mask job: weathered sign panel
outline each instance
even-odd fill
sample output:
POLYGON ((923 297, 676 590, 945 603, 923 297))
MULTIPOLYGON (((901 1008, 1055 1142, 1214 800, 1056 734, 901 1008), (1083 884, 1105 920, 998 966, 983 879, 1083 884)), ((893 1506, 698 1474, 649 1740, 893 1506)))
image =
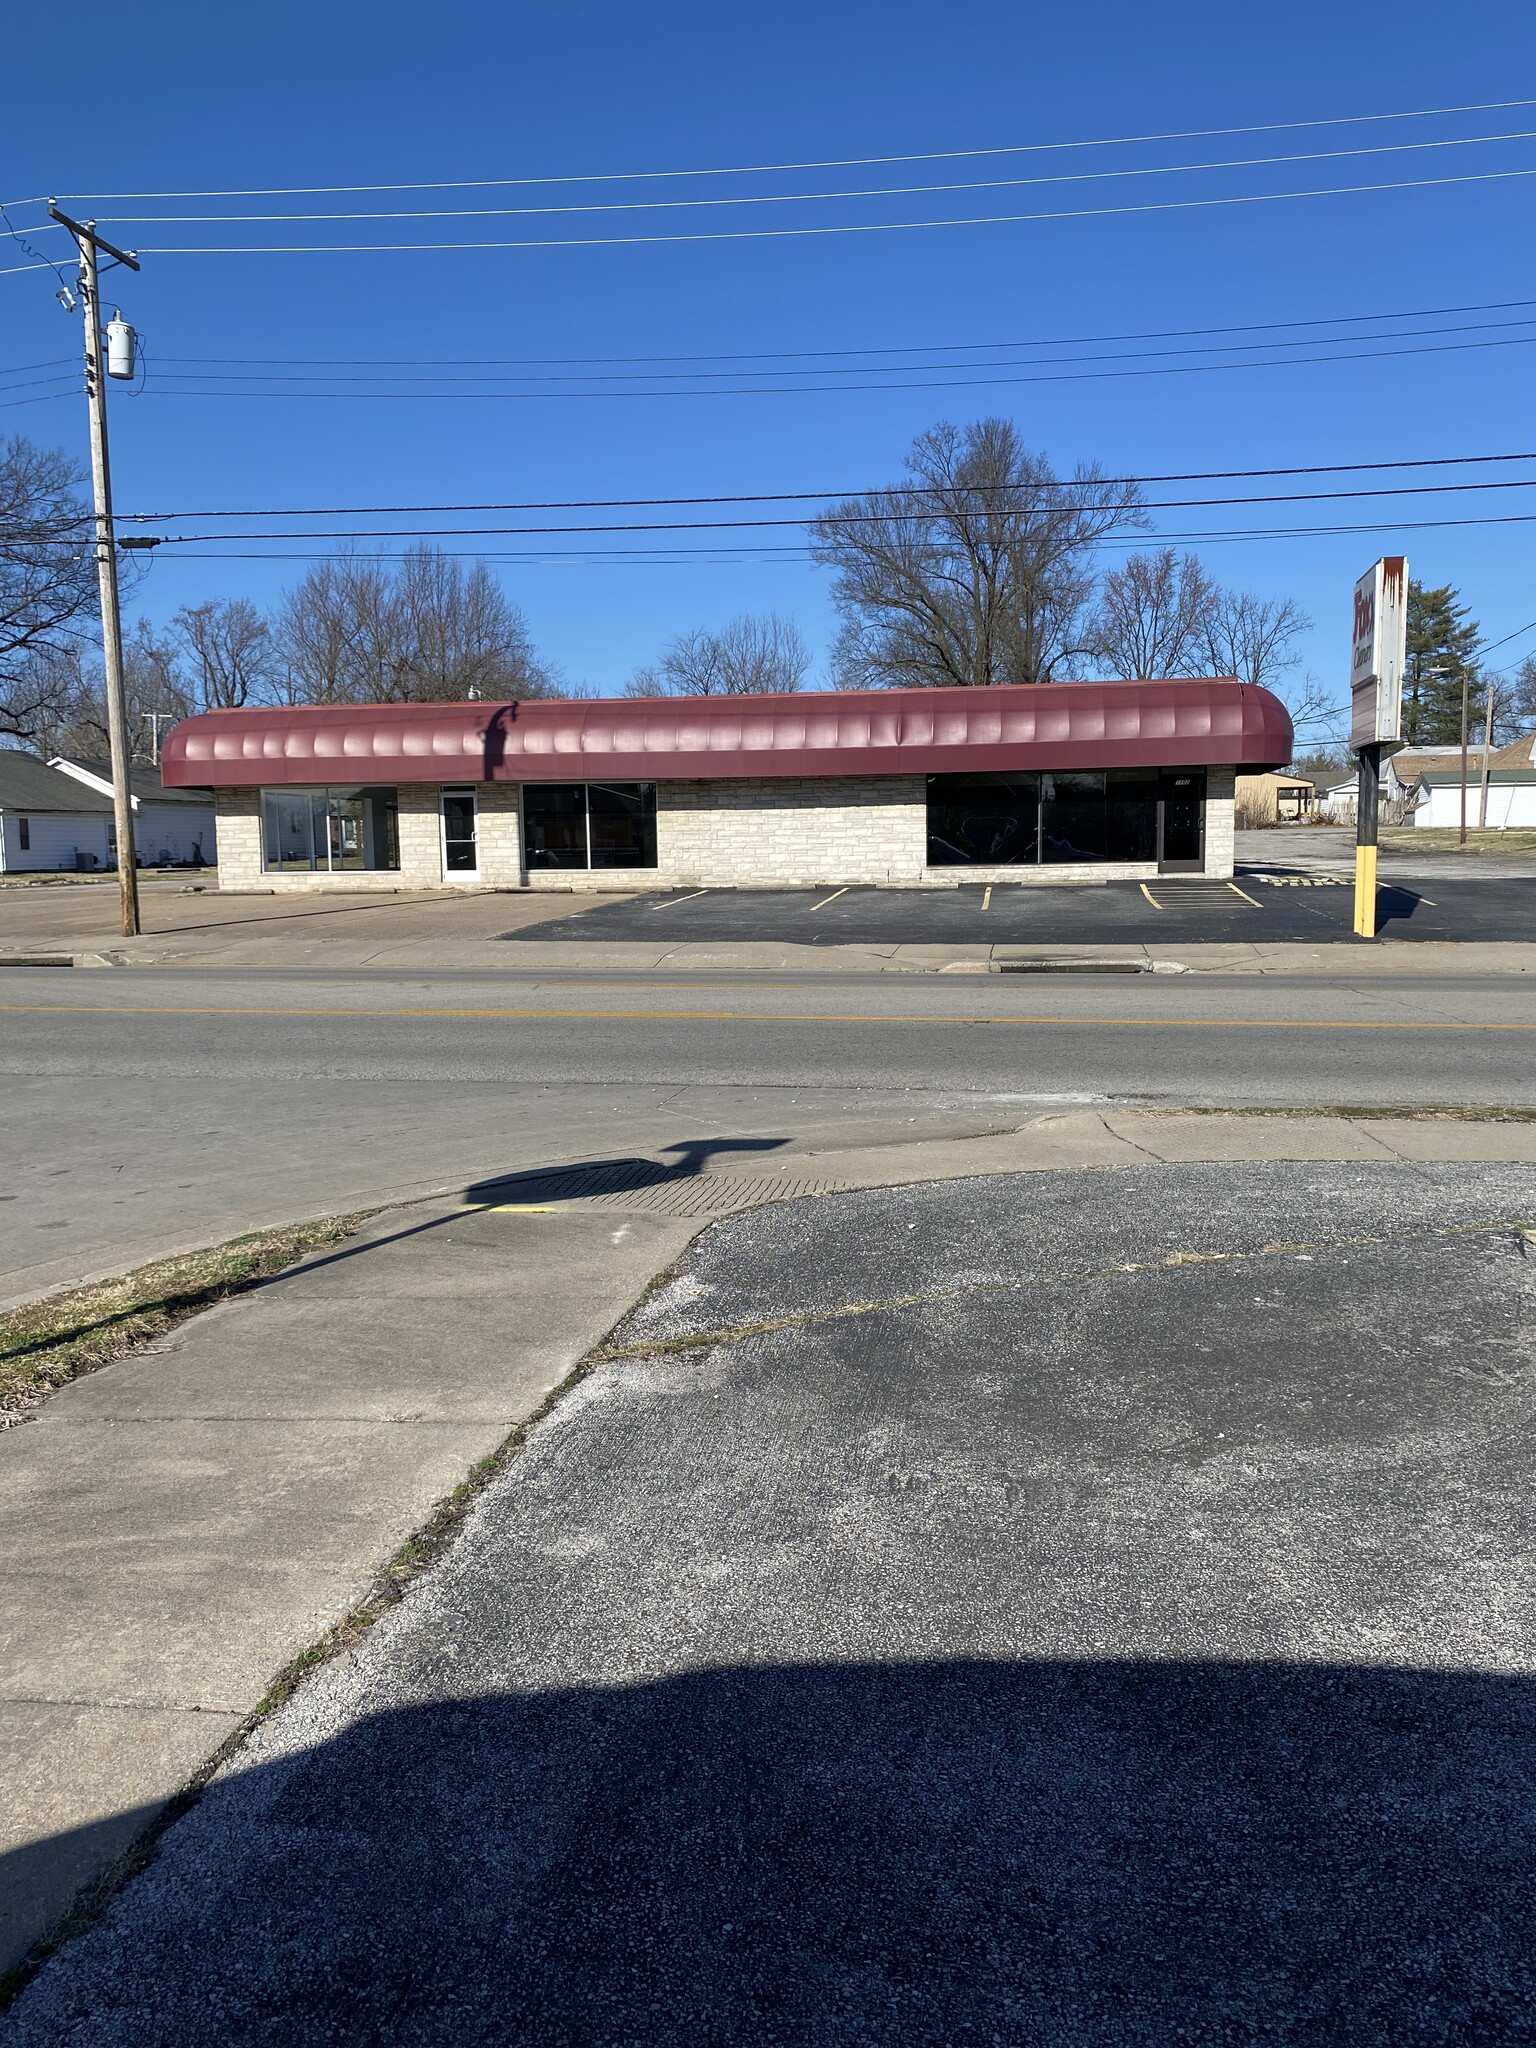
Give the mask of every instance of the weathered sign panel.
POLYGON ((1351 747, 1358 748, 1379 743, 1396 744, 1401 739, 1401 703, 1406 651, 1408 568, 1406 557, 1380 558, 1354 587, 1351 674, 1351 747))

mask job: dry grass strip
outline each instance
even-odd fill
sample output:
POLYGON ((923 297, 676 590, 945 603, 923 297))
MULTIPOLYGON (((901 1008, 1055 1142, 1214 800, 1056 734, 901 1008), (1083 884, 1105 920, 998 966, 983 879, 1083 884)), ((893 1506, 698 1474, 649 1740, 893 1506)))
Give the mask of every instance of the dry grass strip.
POLYGON ((157 1261, 120 1276, 54 1294, 0 1314, 0 1431, 24 1420, 52 1393, 70 1381, 146 1346, 198 1311, 277 1274, 304 1255, 350 1236, 373 1210, 254 1232, 217 1246, 157 1261))

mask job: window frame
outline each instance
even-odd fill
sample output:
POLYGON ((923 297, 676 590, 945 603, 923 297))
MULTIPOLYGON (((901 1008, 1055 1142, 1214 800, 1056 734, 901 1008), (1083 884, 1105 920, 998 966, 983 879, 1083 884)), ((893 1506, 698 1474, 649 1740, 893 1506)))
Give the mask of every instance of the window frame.
POLYGON ((571 781, 523 783, 520 795, 521 852, 524 874, 654 872, 660 867, 657 838, 658 798, 655 781, 571 781), (565 860, 533 857, 548 854, 549 848, 535 849, 530 843, 530 794, 557 790, 580 792, 581 860, 565 860), (644 852, 644 839, 649 839, 649 859, 633 860, 601 857, 623 850, 597 847, 598 858, 594 859, 593 813, 592 795, 594 790, 616 792, 629 802, 631 792, 639 807, 637 820, 644 852))
POLYGON ((364 873, 400 873, 398 785, 263 785, 259 791, 258 818, 262 874, 343 876, 364 873), (308 865, 293 864, 281 857, 281 828, 273 838, 272 829, 278 803, 301 799, 305 803, 308 834, 308 865), (350 825, 354 825, 362 859, 354 863, 345 859, 350 825), (384 859, 366 860, 370 838, 377 855, 381 823, 384 859), (359 806, 355 816, 343 807, 359 806), (280 857, 271 858, 275 844, 280 857))

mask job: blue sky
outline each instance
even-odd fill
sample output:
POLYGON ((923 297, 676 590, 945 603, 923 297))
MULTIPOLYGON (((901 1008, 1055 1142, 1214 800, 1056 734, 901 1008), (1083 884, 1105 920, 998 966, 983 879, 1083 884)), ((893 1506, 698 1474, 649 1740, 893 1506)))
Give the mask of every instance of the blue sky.
MULTIPOLYGON (((1362 358, 1189 373, 1204 357, 1042 363, 1172 345, 1095 338, 1535 300, 1536 177, 1339 196, 896 232, 555 248, 278 255, 145 255, 143 273, 110 282, 148 346, 143 390, 113 390, 114 469, 119 511, 487 502, 847 489, 893 479, 911 437, 934 420, 1006 411, 1059 464, 1095 457, 1116 475, 1511 452, 1532 443, 1533 305, 1378 323, 1380 337, 1321 348, 1306 328, 1233 337, 1257 356, 1362 358), (416 375, 463 377, 465 360, 606 383, 470 387, 280 383, 334 363, 350 378, 389 376, 408 358, 416 375), (830 392, 819 361, 725 361, 785 351, 902 351, 870 357, 830 392), (978 373, 966 354, 1016 381, 932 389, 978 373)), ((994 149, 1373 115, 1536 97, 1536 10, 1518 4, 1238 7, 1106 0, 1095 8, 879 5, 480 4, 108 8, 87 0, 61 32, 41 7, 8 22, 3 196, 600 177, 994 149)), ((1536 169, 1536 138, 1410 150, 1394 146, 1536 131, 1533 107, 1111 147, 688 179, 233 200, 91 202, 106 231, 143 250, 218 243, 427 242, 678 234, 1048 212, 1536 169), (942 193, 654 210, 642 203, 968 183, 1345 151, 1391 153, 942 193), (631 211, 439 220, 152 225, 123 215, 610 205, 631 211)), ((832 634, 826 577, 799 554, 793 528, 653 537, 685 552, 646 562, 580 559, 630 539, 487 540, 538 641, 573 681, 614 689, 677 630, 772 606, 797 618, 820 656, 832 634)), ((1352 581, 1378 553, 1403 551, 1426 580, 1458 582, 1493 640, 1536 618, 1536 523, 1417 529, 1411 522, 1524 510, 1528 492, 1482 490, 1435 498, 1156 513, 1162 529, 1356 523, 1360 532, 1198 545, 1223 580, 1300 602, 1316 621, 1304 665, 1338 681, 1352 581)), ((22 383, 78 344, 47 271, 0 277, 1 426, 86 453, 83 399, 22 383)), ((163 547, 131 607, 161 621, 183 602, 241 593, 268 603, 303 564, 231 557, 327 547, 295 540, 163 547)), ((1194 496, 1319 487, 1302 482, 1186 489, 1194 496)), ((167 532, 231 531, 229 522, 180 519, 167 532)), ((1451 469, 1402 479, 1468 481, 1451 469)), ((41 209, 10 210, 23 233, 41 209)))

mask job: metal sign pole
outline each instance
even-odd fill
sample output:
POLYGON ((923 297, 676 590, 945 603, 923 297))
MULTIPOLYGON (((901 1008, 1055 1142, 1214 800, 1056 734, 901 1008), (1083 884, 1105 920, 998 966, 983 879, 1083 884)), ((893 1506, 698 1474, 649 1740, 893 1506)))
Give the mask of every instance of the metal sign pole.
POLYGON ((1359 779, 1358 784, 1354 916, 1354 932, 1358 937, 1375 938, 1377 925, 1377 873, 1379 818, 1379 780, 1382 748, 1372 743, 1358 749, 1359 779))

